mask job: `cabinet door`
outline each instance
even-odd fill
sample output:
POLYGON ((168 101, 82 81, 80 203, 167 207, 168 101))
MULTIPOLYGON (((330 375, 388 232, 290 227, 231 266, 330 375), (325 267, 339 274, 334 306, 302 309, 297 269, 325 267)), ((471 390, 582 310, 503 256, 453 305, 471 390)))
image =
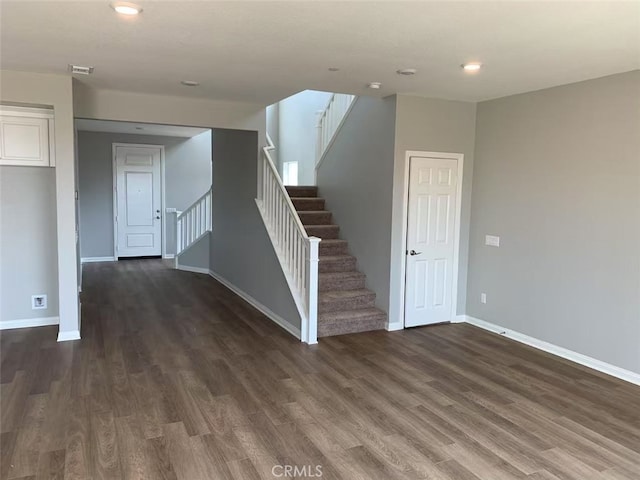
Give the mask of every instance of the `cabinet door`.
POLYGON ((0 165, 45 166, 49 166, 49 127, 47 118, 34 118, 22 116, 11 116, 3 115, 0 119, 0 165))

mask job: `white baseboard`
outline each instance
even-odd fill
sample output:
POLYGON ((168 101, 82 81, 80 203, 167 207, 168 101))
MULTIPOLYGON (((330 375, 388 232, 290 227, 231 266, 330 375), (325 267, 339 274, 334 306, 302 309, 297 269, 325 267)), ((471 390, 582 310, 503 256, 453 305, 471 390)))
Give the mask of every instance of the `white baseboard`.
POLYGON ((178 263, 176 265, 176 269, 179 270, 188 272, 205 274, 209 274, 209 270, 208 268, 204 268, 185 265, 182 265, 178 263))
POLYGON ((500 326, 492 323, 469 316, 465 316, 465 322, 471 324, 488 331, 499 334, 511 339, 538 349, 558 356, 582 365, 607 374, 634 384, 640 385, 640 374, 616 366, 570 350, 500 326))
POLYGON ((43 317, 39 318, 23 319, 3 321, 0 322, 0 330, 16 329, 55 325, 59 325, 59 316, 53 317, 43 317))
POLYGON ((467 315, 456 315, 451 321, 450 323, 462 323, 466 322, 467 315))
POLYGON ((283 318, 240 289, 218 274, 212 271, 208 271, 209 275, 224 285, 258 310, 274 322, 297 338, 301 340, 301 333, 299 329, 291 325, 283 318))
POLYGON ((87 263, 106 262, 111 262, 116 261, 115 257, 111 256, 106 256, 108 257, 85 257, 81 258, 81 263, 87 263))
POLYGON ((386 329, 388 331, 397 331, 405 329, 403 323, 399 322, 395 322, 393 323, 387 322, 386 329))
POLYGON ((78 330, 73 330, 71 331, 59 332, 57 340, 59 342, 75 340, 79 340, 81 338, 80 335, 80 331, 78 330))
POLYGON ((163 254, 163 259, 173 259, 175 258, 175 254, 165 254, 164 256, 163 254))

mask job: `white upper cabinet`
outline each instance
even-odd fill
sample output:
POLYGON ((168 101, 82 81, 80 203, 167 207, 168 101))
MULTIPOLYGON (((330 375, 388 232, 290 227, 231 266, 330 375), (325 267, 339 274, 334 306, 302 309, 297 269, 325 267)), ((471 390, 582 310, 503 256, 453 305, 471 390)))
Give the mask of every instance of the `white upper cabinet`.
POLYGON ((55 165, 54 134, 53 136, 54 120, 53 110, 48 109, 0 106, 0 165, 27 166, 43 166, 47 167, 55 165))

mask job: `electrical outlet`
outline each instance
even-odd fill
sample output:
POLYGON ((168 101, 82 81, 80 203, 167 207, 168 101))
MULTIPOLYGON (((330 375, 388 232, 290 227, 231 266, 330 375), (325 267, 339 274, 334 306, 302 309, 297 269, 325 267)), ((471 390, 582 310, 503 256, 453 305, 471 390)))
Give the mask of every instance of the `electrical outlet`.
POLYGON ((486 293, 481 293, 480 298, 480 300, 482 304, 486 304, 487 302, 487 297, 486 293))
POLYGON ((47 309, 47 295, 45 294, 40 294, 38 295, 33 295, 32 298, 32 309, 36 310, 37 309, 47 309))

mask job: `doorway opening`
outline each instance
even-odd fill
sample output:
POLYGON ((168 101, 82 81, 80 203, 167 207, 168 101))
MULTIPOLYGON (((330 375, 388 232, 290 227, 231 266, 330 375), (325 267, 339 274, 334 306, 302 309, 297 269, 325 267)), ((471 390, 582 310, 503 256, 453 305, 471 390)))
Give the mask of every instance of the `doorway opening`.
POLYGON ((212 129, 168 125, 86 119, 76 119, 77 144, 79 243, 80 255, 82 263, 152 258, 172 259, 176 256, 177 248, 176 228, 179 215, 212 188, 212 129))

